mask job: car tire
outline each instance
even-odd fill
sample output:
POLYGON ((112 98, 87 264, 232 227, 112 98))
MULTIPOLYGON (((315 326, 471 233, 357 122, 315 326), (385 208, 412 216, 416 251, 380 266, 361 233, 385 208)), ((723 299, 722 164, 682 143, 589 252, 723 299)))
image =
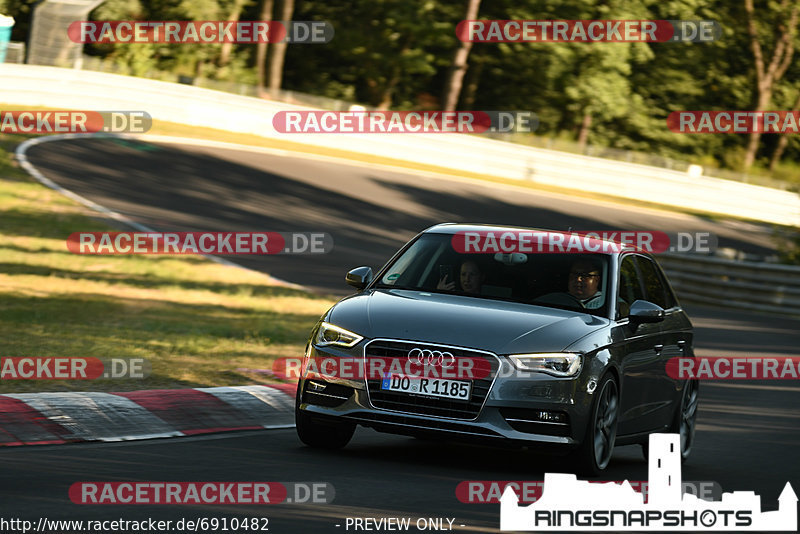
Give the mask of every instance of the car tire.
POLYGON ((583 442, 575 454, 579 474, 590 476, 596 476, 606 469, 612 456, 615 442, 619 407, 619 390, 615 378, 610 374, 606 374, 596 389, 597 393, 593 402, 583 442))
POLYGON ((296 429, 299 439, 306 445, 310 447, 328 449, 339 449, 345 447, 351 439, 355 431, 356 423, 321 423, 317 421, 311 416, 300 409, 300 394, 298 385, 298 394, 296 399, 295 416, 295 421, 296 429))
POLYGON ((669 431, 671 433, 676 433, 680 435, 680 449, 682 461, 685 462, 690 454, 695 441, 697 411, 699 399, 699 381, 695 379, 686 381, 681 396, 681 401, 675 415, 672 426, 669 431))
MULTIPOLYGON (((681 458, 684 463, 691 452, 695 439, 697 410, 698 404, 699 382, 696 380, 690 380, 686 382, 681 393, 681 400, 676 410, 671 427, 665 432, 680 434, 680 439, 681 458)), ((649 459, 649 441, 640 444, 645 461, 649 459)))

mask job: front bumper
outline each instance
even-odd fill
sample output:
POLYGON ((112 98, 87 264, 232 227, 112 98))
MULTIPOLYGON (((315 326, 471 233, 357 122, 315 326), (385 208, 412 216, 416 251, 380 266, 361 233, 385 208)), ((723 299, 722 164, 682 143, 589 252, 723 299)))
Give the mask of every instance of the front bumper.
MULTIPOLYGON (((600 374, 596 364, 585 362, 580 373, 573 378, 558 378, 541 373, 517 371, 507 359, 493 354, 464 348, 435 346, 450 351, 458 356, 478 354, 494 360, 491 379, 484 381, 486 393, 471 400, 472 410, 449 410, 442 407, 453 405, 452 401, 408 395, 414 401, 406 405, 377 401, 375 393, 380 384, 366 378, 359 380, 325 377, 302 378, 300 382, 298 408, 316 419, 349 421, 384 432, 471 441, 487 441, 502 444, 522 445, 530 448, 562 450, 576 448, 583 439, 592 401, 591 383, 600 374)), ((345 357, 359 357, 336 350, 324 350, 311 346, 308 353, 315 358, 345 357)), ((407 352, 410 342, 390 340, 398 349, 407 352)), ((388 340, 372 340, 361 351, 363 357, 374 343, 388 340)), ((414 346, 425 345, 414 342, 414 346)))

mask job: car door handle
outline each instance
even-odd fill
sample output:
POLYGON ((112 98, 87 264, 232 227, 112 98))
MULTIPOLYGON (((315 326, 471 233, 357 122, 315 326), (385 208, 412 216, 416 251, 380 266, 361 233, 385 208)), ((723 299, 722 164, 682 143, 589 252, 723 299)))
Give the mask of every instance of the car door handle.
POLYGON ((655 352, 658 353, 659 353, 663 350, 664 346, 663 344, 658 344, 653 347, 655 352))

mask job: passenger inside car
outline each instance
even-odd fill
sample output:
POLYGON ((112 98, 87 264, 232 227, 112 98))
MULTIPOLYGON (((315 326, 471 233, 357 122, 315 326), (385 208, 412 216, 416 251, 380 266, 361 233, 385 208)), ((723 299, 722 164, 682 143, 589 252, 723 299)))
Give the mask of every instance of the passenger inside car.
MULTIPOLYGON (((485 275, 475 261, 471 260, 466 260, 461 263, 459 274, 460 290, 469 294, 480 294, 485 277, 485 275)), ((451 277, 456 278, 451 273, 441 272, 442 276, 437 285, 437 289, 452 290, 456 290, 456 282, 451 277)))

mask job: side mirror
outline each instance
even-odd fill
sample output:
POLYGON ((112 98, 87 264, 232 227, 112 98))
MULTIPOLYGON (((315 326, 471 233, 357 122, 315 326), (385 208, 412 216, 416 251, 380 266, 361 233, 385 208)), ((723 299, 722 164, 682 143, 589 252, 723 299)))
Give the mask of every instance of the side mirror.
POLYGON ((637 300, 630 306, 629 318, 631 322, 640 323, 653 323, 663 321, 665 314, 664 309, 657 305, 651 302, 643 300, 637 300))
POLYGON ((355 268, 349 271, 346 275, 345 280, 348 285, 360 290, 367 286, 373 280, 373 272, 370 266, 362 266, 361 267, 355 268))

